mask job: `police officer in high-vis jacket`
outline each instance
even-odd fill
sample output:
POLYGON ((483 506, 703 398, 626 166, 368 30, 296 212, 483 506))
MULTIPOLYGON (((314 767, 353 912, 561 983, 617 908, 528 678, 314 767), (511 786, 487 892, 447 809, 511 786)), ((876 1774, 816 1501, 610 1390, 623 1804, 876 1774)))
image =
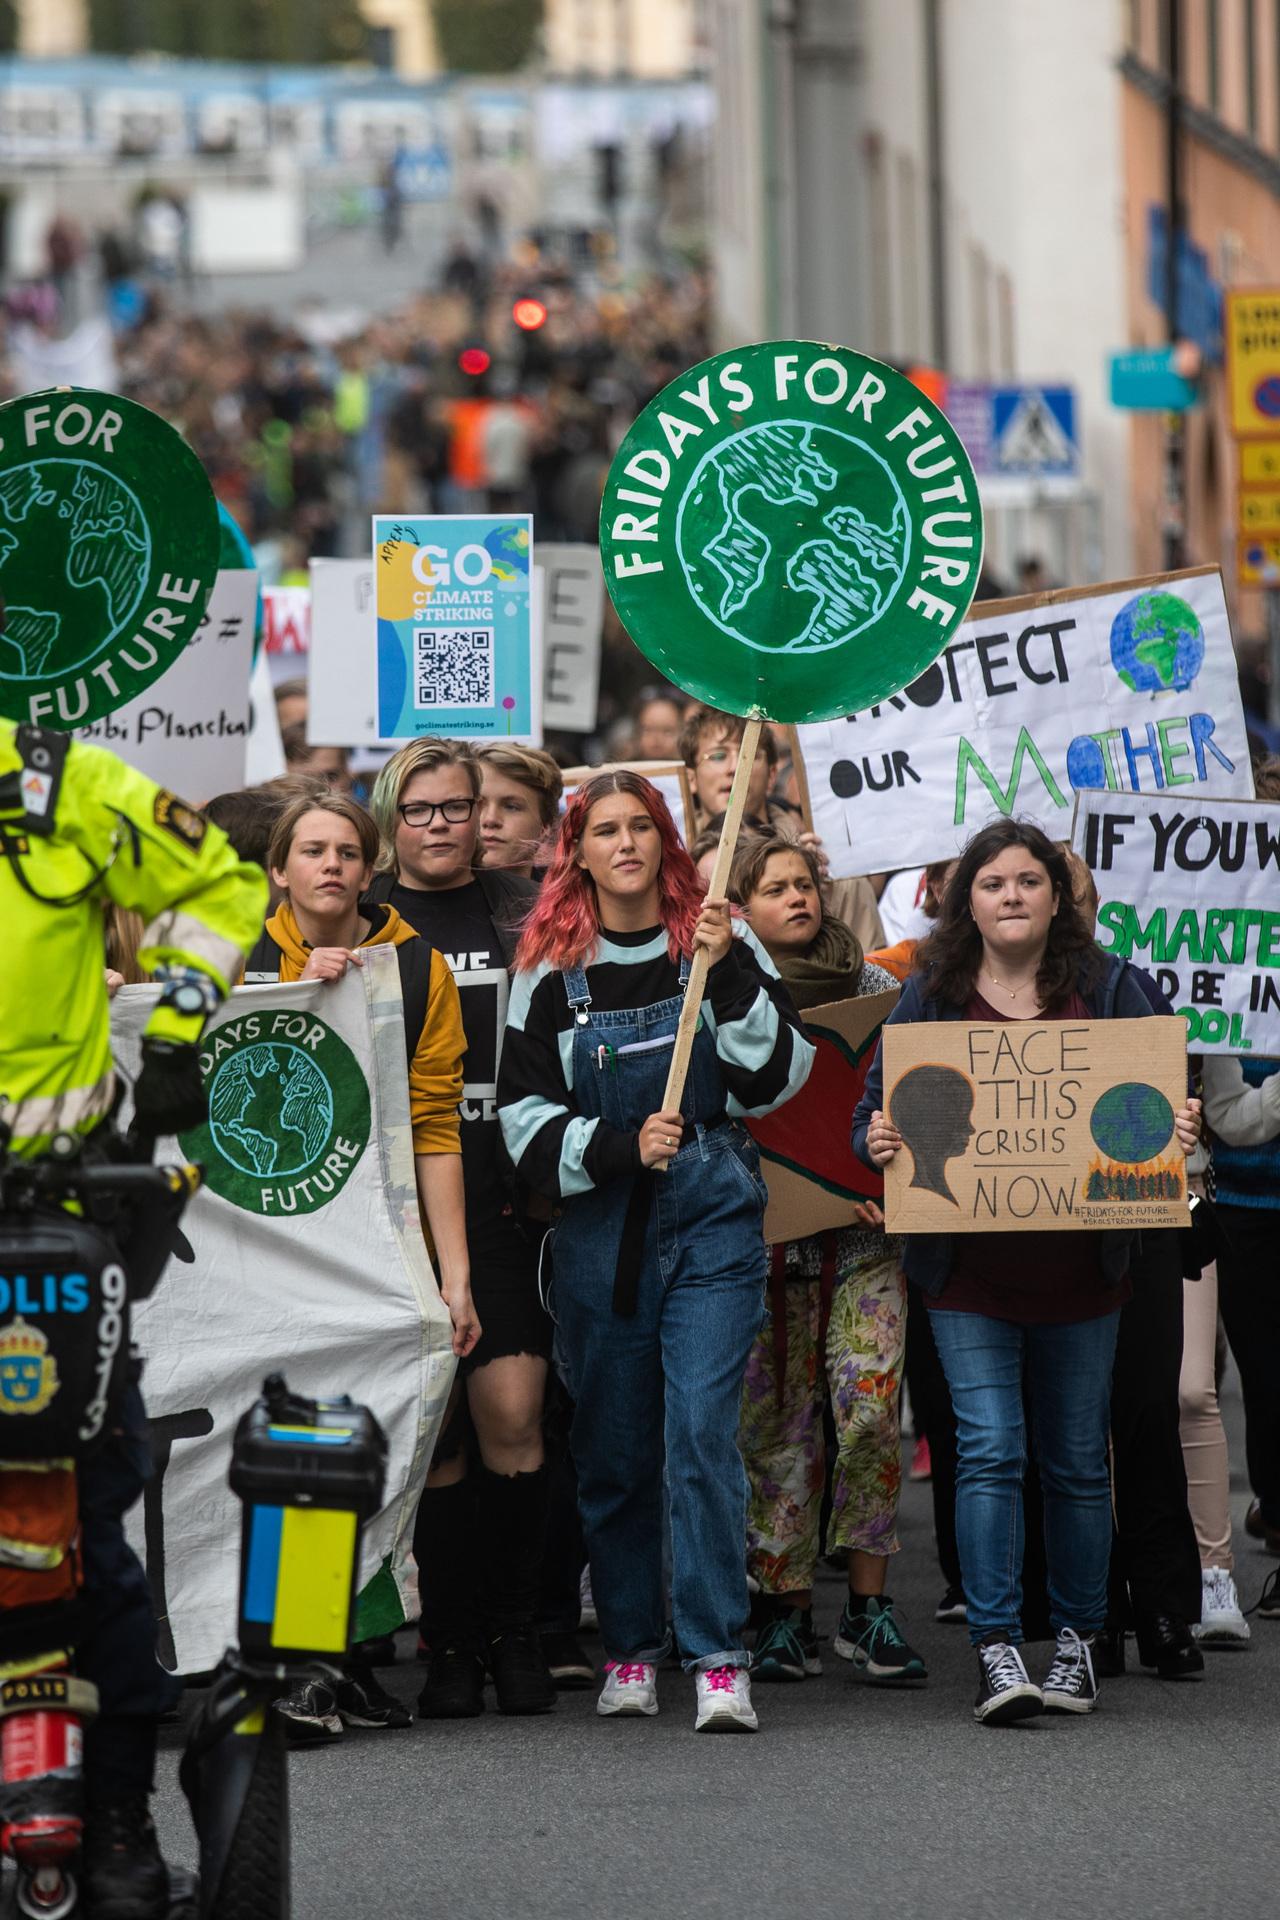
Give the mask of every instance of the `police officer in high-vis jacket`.
MULTIPOLYGON (((230 990, 263 923, 268 888, 261 869, 241 862, 222 833, 186 804, 103 750, 55 733, 0 721, 0 1117, 10 1131, 10 1151, 39 1156, 60 1132, 89 1136, 109 1118, 116 1100, 104 967, 103 908, 110 902, 138 912, 146 923, 138 960, 163 986, 146 1031, 134 1099, 139 1131, 163 1137, 198 1124, 206 1112, 197 1045, 206 1019, 230 990)), ((167 1880, 149 1817, 158 1720, 178 1691, 156 1660, 154 1620, 147 1577, 124 1537, 123 1516, 139 1497, 150 1459, 141 1400, 135 1385, 116 1412, 111 1440, 84 1463, 80 1483, 83 1571, 91 1626, 78 1652, 81 1669, 100 1689, 101 1715, 86 1727, 85 1881, 90 1913, 117 1920, 149 1919, 167 1912, 167 1880)))

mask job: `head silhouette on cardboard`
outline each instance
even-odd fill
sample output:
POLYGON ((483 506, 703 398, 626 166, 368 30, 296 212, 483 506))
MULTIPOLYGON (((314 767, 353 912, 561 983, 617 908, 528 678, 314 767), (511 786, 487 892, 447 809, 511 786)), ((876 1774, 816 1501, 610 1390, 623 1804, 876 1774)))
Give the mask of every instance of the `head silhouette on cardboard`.
POLYGON ((946 1162, 965 1153, 974 1130, 971 1121, 974 1099, 973 1085, 963 1073, 941 1064, 924 1064, 908 1070, 894 1085, 889 1104, 890 1118, 913 1157, 914 1171, 911 1186, 934 1192, 956 1206, 960 1205, 947 1183, 946 1162))

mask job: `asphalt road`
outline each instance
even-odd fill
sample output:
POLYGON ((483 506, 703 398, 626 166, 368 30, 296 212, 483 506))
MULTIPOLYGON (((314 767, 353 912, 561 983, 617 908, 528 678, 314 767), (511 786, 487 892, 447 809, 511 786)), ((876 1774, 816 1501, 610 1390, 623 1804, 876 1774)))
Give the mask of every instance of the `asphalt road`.
MULTIPOLYGON (((676 1670, 660 1676, 661 1713, 654 1720, 598 1721, 594 1692, 564 1695, 548 1718, 421 1724, 403 1732, 363 1733, 291 1758, 294 1913, 299 1920, 781 1920, 865 1912, 880 1920, 1021 1920, 1032 1912, 1061 1920, 1247 1920, 1274 1912, 1280 1853, 1276 1765, 1280 1719, 1280 1622, 1255 1621, 1250 1652, 1210 1654, 1202 1681, 1171 1685, 1136 1671, 1107 1685, 1092 1719, 1047 1718, 1004 1730, 980 1729, 970 1715, 976 1675, 964 1628, 933 1624, 938 1592, 927 1487, 904 1490, 903 1547, 891 1580, 912 1640, 929 1659, 929 1683, 911 1692, 874 1691, 827 1650, 823 1678, 754 1690, 762 1727, 756 1736, 693 1736, 693 1683, 676 1670)), ((190 1822, 176 1784, 176 1732, 164 1756, 157 1815, 170 1856, 195 1864, 190 1822)), ((1238 1582, 1250 1606, 1272 1564, 1241 1532, 1246 1487, 1235 1486, 1238 1582)), ((411 1704, 421 1679, 408 1634, 384 1683, 411 1704)), ((841 1591, 831 1575, 819 1592, 819 1627, 831 1634, 841 1591)), ((1230 1407, 1233 1458, 1243 1461, 1238 1405, 1230 1407)), ((1028 1649, 1032 1672, 1048 1664, 1048 1645, 1028 1649)))

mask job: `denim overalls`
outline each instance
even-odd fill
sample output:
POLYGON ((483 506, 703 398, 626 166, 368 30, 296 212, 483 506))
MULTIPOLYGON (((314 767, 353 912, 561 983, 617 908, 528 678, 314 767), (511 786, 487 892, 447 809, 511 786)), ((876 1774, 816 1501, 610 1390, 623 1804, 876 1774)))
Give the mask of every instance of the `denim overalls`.
MULTIPOLYGON (((762 1320, 766 1253, 761 1229, 766 1198, 756 1147, 742 1127, 725 1119, 725 1087, 710 1029, 703 1023, 696 1036, 682 1102, 686 1142, 651 1180, 635 1312, 614 1312, 614 1275, 633 1182, 625 1178, 568 1199, 553 1240, 554 1294, 562 1345, 576 1402, 572 1441, 601 1632, 609 1659, 657 1662, 668 1647, 662 1571, 664 1454, 672 1533, 672 1615, 686 1670, 748 1664, 742 1641, 749 1606, 745 1575, 746 1476, 736 1442, 746 1360, 762 1320)), ((580 1113, 632 1132, 661 1107, 682 996, 627 1011, 592 1013, 586 974, 580 967, 564 974, 571 1009, 575 1102, 580 1113)))

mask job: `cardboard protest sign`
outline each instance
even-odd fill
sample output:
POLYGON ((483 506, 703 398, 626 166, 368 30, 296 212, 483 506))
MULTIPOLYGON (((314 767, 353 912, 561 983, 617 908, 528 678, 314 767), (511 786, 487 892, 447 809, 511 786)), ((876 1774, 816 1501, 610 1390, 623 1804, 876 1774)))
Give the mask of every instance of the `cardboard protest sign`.
POLYGON ((218 511, 210 483, 197 458, 173 427, 148 409, 112 393, 54 389, 0 406, 0 593, 8 611, 0 641, 0 712, 14 720, 65 730, 90 724, 134 698, 167 672, 196 634, 217 574, 219 545, 218 511))
POLYGON ((200 630, 164 675, 145 692, 89 726, 76 729, 76 736, 105 746, 159 784, 198 804, 245 783, 246 744, 250 722, 250 682, 258 592, 257 571, 219 571, 200 630))
POLYGON ((1075 792, 1157 793, 1180 786, 1195 805, 1201 797, 1252 798, 1253 789, 1234 653, 1219 570, 1213 566, 1152 578, 976 606, 940 659, 893 698, 842 719, 800 728, 816 822, 836 875, 904 868, 955 856, 977 828, 1000 816, 1031 819, 1057 840, 1069 837, 1075 792))
POLYGON ((254 786, 284 775, 286 766, 276 703, 267 655, 261 650, 254 665, 250 681, 250 724, 246 747, 244 784, 254 786))
POLYGON ((374 517, 374 584, 377 643, 377 725, 382 739, 409 739, 431 734, 538 744, 542 731, 542 666, 532 604, 533 541, 531 515, 499 516, 374 517))
POLYGON ((1280 1055, 1280 806, 1258 802, 1188 801, 1179 796, 1149 797, 1093 793, 1078 796, 1072 843, 1093 871, 1099 892, 1098 945, 1147 969, 1187 1022, 1189 1047, 1203 1053, 1280 1055))
POLYGON ((688 769, 680 762, 628 761, 593 767, 576 767, 563 771, 563 788, 566 796, 576 787, 599 775, 622 770, 636 772, 650 781, 664 797, 676 826, 686 846, 692 843, 698 832, 688 769))
POLYGON ((885 1171, 885 1211, 889 1231, 949 1233, 1180 1226, 1188 1222, 1185 1158, 1174 1134, 1174 1114, 1186 1100, 1186 1028, 1179 1018, 1102 1021, 1030 1020, 990 1024, 943 1021, 886 1026, 883 1034, 884 1110, 905 1141, 885 1171))
POLYGON ((704 360, 664 388, 630 428, 612 464, 602 504, 599 539, 609 593, 632 640, 667 677, 695 697, 738 714, 792 721, 823 719, 883 700, 926 670, 963 619, 979 576, 983 546, 980 496, 968 457, 951 423, 904 374, 844 347, 783 340, 744 347, 704 360))
POLYGON ((597 725, 605 588, 599 548, 588 543, 538 544, 536 570, 542 577, 542 629, 544 668, 544 727, 576 732, 589 732, 597 725))
MULTIPOLYGON (((152 1586, 161 1664, 184 1675, 213 1667, 235 1632, 241 1509, 226 1480, 235 1423, 260 1392, 264 1374, 282 1363, 293 1391, 327 1400, 342 1392, 372 1407, 389 1440, 384 1508, 362 1529, 357 1635, 388 1633, 418 1612, 417 1579, 409 1553, 415 1509, 455 1373, 449 1318, 432 1273, 418 1215, 398 967, 390 948, 372 950, 341 982, 243 987, 212 1017, 201 1044, 201 1063, 210 1099, 210 1121, 180 1142, 160 1142, 159 1158, 198 1157, 207 1179, 182 1221, 194 1260, 172 1263, 152 1297, 134 1308, 134 1331, 147 1360, 147 1397, 155 1472, 127 1524, 152 1586)), ((159 989, 124 988, 112 1003, 112 1050, 130 1079, 137 1075, 143 1030, 159 989)))
POLYGON ((759 1146, 769 1197, 764 1230, 767 1243, 773 1244, 853 1223, 857 1203, 883 1197, 883 1179, 853 1155, 850 1128, 883 1023, 899 999, 896 990, 862 998, 853 998, 808 1009, 803 1016, 805 1029, 816 1048, 815 1062, 804 1088, 774 1113, 745 1123, 759 1146))

